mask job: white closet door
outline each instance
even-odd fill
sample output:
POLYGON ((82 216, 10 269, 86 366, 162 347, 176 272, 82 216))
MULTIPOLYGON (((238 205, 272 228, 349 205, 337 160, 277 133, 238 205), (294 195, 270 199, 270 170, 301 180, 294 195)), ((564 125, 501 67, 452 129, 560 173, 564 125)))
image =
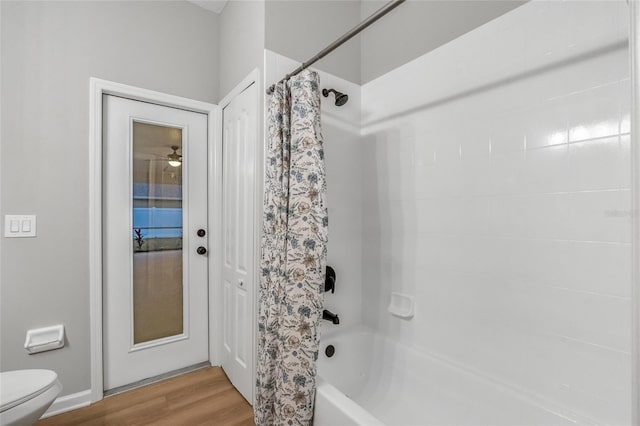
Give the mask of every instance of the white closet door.
POLYGON ((255 309, 254 298, 255 238, 259 238, 259 230, 254 228, 255 200, 255 183, 257 128, 257 100, 256 85, 252 84, 230 102, 223 110, 223 281, 223 352, 222 367, 233 384, 249 402, 253 402, 254 334, 255 309))

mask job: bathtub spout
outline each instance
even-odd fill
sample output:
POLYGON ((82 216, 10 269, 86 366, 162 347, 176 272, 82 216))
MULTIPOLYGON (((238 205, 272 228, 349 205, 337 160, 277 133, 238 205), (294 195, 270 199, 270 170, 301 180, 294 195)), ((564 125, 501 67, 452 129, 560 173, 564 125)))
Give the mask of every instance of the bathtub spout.
POLYGON ((340 323, 338 315, 331 312, 325 309, 324 311, 323 309, 323 314, 322 318, 325 320, 331 321, 332 323, 337 325, 338 324, 340 323))

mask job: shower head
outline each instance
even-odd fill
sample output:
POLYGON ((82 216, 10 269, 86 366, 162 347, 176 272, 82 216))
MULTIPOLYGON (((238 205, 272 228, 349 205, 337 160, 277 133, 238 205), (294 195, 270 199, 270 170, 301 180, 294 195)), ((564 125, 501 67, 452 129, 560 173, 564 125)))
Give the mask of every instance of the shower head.
POLYGON ((347 103, 348 99, 348 95, 335 90, 336 89, 324 89, 323 88, 322 93, 324 97, 328 97, 330 92, 334 92, 336 97, 335 104, 337 106, 342 106, 347 103))

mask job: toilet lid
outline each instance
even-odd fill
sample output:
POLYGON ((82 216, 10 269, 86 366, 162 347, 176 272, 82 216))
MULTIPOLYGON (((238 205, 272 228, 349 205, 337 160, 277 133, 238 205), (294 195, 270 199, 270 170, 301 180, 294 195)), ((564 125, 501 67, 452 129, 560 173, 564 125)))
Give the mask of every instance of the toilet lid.
POLYGON ((4 372, 0 372, 0 412, 7 410, 35 397, 44 392, 54 385, 57 380, 57 375, 54 371, 39 369, 32 369, 30 370, 21 370, 4 372))

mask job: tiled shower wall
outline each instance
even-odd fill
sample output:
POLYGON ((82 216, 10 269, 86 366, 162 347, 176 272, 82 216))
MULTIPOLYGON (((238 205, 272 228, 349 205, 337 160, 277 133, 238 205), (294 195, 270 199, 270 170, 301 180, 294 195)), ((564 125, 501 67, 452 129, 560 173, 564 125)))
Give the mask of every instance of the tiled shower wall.
POLYGON ((362 295, 365 323, 414 347, 502 383, 543 404, 595 421, 613 424, 630 424, 630 164, 628 50, 628 7, 624 1, 596 2, 541 2, 533 1, 362 87, 362 144, 358 167, 362 167, 362 295), (395 319, 386 310, 391 290, 415 296, 417 312, 412 320, 395 319))

